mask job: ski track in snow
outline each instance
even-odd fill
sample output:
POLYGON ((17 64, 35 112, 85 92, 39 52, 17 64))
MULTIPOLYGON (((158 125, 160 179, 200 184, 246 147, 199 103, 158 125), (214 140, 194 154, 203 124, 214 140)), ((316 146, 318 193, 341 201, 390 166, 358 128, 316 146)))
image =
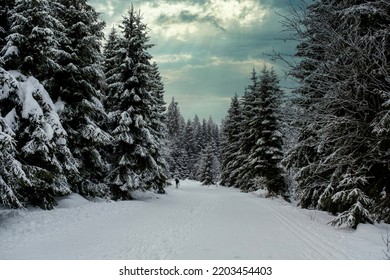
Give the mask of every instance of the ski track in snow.
POLYGON ((277 212, 278 211, 265 203, 261 205, 276 219, 285 226, 288 231, 296 236, 304 246, 307 250, 303 250, 304 256, 308 259, 318 258, 321 259, 350 259, 347 255, 340 251, 334 246, 328 242, 326 244, 321 238, 315 231, 308 229, 302 229, 300 225, 295 224, 287 219, 277 212))
POLYGON ((0 210, 0 259, 323 259, 382 259, 384 246, 381 236, 386 234, 385 225, 360 225, 356 231, 346 228, 334 228, 327 224, 333 217, 324 212, 304 210, 278 199, 267 199, 240 192, 236 189, 213 186, 202 186, 196 181, 183 181, 179 189, 167 188, 167 195, 160 196, 150 193, 139 194, 137 201, 107 202, 102 200, 92 203, 75 194, 60 200, 58 208, 51 211, 44 211, 36 209, 28 211, 18 210, 0 210))

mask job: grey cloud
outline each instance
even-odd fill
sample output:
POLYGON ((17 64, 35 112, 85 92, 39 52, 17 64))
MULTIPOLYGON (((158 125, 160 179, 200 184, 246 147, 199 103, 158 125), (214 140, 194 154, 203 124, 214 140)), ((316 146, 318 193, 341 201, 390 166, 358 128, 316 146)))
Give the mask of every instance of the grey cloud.
POLYGON ((203 16, 202 16, 198 14, 191 13, 191 12, 187 10, 182 10, 178 15, 170 16, 167 15, 163 13, 156 19, 155 23, 162 25, 164 24, 185 23, 191 23, 195 22, 200 23, 209 23, 221 30, 225 30, 225 29, 219 22, 215 17, 209 15, 203 16))

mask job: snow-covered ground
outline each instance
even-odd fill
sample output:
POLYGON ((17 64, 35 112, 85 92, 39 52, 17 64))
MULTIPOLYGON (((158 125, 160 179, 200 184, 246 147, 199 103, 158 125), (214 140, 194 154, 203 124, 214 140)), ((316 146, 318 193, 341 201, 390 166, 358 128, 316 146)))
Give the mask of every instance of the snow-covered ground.
POLYGON ((383 259, 385 246, 381 236, 386 236, 386 225, 359 225, 356 231, 346 228, 335 228, 327 224, 333 217, 324 212, 304 210, 278 199, 265 199, 252 194, 242 193, 235 189, 213 186, 206 187, 195 181, 183 181, 179 189, 167 188, 167 195, 156 195, 149 192, 139 194, 138 201, 114 202, 100 201, 90 202, 75 194, 60 200, 58 208, 52 211, 32 210, 27 211, 0 209, 0 259, 206 259, 371 259, 383 259))

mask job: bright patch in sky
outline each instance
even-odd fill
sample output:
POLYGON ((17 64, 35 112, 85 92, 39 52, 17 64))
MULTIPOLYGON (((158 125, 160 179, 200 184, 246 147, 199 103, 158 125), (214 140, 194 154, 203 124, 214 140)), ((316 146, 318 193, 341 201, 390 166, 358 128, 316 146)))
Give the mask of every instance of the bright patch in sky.
POLYGON ((213 29, 217 29, 224 31, 233 28, 249 27, 260 22, 267 15, 267 10, 254 1, 222 0, 212 0, 206 5, 198 2, 168 1, 159 1, 158 5, 152 2, 146 2, 139 7, 145 14, 145 19, 154 34, 158 35, 167 39, 172 38, 185 41, 191 39, 191 36, 197 35, 204 35, 208 33, 213 29))

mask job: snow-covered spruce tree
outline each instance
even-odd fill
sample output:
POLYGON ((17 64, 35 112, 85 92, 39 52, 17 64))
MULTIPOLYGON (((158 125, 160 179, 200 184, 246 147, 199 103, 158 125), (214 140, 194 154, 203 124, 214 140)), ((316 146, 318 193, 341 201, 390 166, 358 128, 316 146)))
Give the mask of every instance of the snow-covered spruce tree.
POLYGON ((18 124, 15 129, 17 148, 17 157, 22 164, 24 170, 31 183, 31 189, 23 189, 24 200, 48 210, 54 206, 54 195, 62 195, 70 193, 70 185, 65 175, 65 171, 77 172, 73 158, 67 146, 66 136, 57 114, 57 110, 47 92, 40 82, 34 78, 38 77, 43 83, 59 66, 56 62, 56 57, 59 52, 59 38, 62 38, 63 25, 51 14, 50 3, 46 1, 21 1, 15 1, 13 8, 8 13, 11 25, 6 38, 6 44, 1 52, 4 63, 4 67, 8 70, 19 70, 10 72, 1 72, 10 79, 14 79, 14 83, 19 88, 14 93, 8 96, 6 100, 2 100, 2 116, 7 115, 14 109, 18 120, 18 124), (28 76, 33 75, 34 77, 23 76, 19 71, 28 76))
POLYGON ((303 59, 291 72, 302 82, 298 91, 302 96, 302 103, 310 119, 303 123, 299 144, 289 154, 287 161, 289 165, 301 168, 297 176, 302 207, 316 208, 339 214, 331 224, 338 225, 346 224, 354 228, 361 222, 371 222, 374 218, 389 221, 389 211, 390 207, 389 190, 390 172, 388 166, 390 160, 388 152, 390 135, 388 127, 390 118, 389 109, 389 64, 390 4, 384 1, 318 1, 301 13, 296 13, 293 19, 287 20, 286 24, 295 28, 300 39, 297 56, 303 59))
POLYGON ((118 56, 117 52, 120 47, 120 45, 121 39, 119 38, 118 31, 113 27, 110 32, 107 39, 103 49, 103 69, 106 79, 111 78, 109 79, 116 78, 118 79, 114 81, 107 80, 107 84, 111 84, 120 80, 119 75, 115 75, 114 70, 118 67, 121 62, 118 56))
POLYGON ((60 53, 59 38, 63 39, 64 26, 52 15, 51 2, 44 0, 35 1, 29 0, 19 0, 14 2, 14 7, 9 12, 9 21, 11 24, 9 29, 5 47, 1 50, 1 54, 5 63, 4 69, 20 70, 24 75, 32 75, 43 83, 59 66, 54 58, 60 53))
POLYGON ((183 144, 184 144, 187 155, 187 160, 188 178, 194 180, 196 179, 196 171, 197 173, 196 166, 195 168, 198 158, 196 150, 196 145, 194 135, 194 128, 193 123, 189 118, 184 129, 183 144))
POLYGON ((237 156, 240 149, 240 137, 241 133, 242 111, 240 103, 236 94, 232 99, 228 114, 224 122, 222 129, 222 134, 221 155, 222 159, 221 164, 221 185, 228 186, 234 186, 235 178, 232 177, 233 172, 241 166, 238 165, 237 156))
POLYGON ((108 189, 104 181, 108 171, 108 165, 103 153, 105 146, 111 143, 112 138, 103 128, 107 119, 107 115, 102 104, 103 99, 102 90, 104 75, 102 68, 102 55, 100 51, 101 41, 103 37, 104 22, 100 19, 98 13, 84 0, 55 0, 53 4, 53 12, 65 28, 66 39, 60 40, 61 56, 57 58, 57 63, 62 66, 55 72, 50 81, 45 83, 52 98, 61 105, 60 116, 69 137, 69 146, 79 165, 79 173, 69 172, 68 176, 72 183, 72 190, 82 195, 99 196, 106 196, 108 189))
POLYGON ((30 186, 30 183, 22 167, 22 164, 15 158, 16 154, 14 137, 15 135, 8 126, 5 118, 0 117, 0 204, 10 208, 23 208, 23 199, 19 193, 20 189, 26 186, 30 186))
POLYGON ((13 8, 15 0, 2 0, 0 4, 0 53, 6 43, 6 38, 8 34, 10 27, 11 23, 10 19, 10 15, 9 11, 13 8))
MULTIPOLYGON (((13 183, 13 189, 18 188, 19 202, 31 204, 46 209, 54 208, 55 202, 53 197, 70 194, 70 186, 64 172, 67 167, 72 168, 71 154, 67 154, 66 143, 66 134, 59 119, 55 106, 43 86, 34 77, 27 77, 16 71, 8 72, 0 68, 1 92, 0 112, 7 124, 9 129, 8 135, 14 135, 14 151, 9 151, 11 147, 6 145, 2 153, 14 157, 18 162, 13 161, 10 167, 20 179, 7 183, 10 187, 13 183), (62 155, 65 160, 61 161, 57 155, 62 155)), ((21 206, 13 203, 12 206, 21 206)))
POLYGON ((259 78, 253 70, 252 77, 253 84, 246 93, 243 100, 243 112, 242 129, 240 144, 240 149, 238 153, 239 166, 238 171, 232 171, 233 176, 237 172, 238 179, 237 184, 245 191, 256 190, 262 188, 267 189, 270 196, 282 195, 287 200, 287 186, 284 180, 280 164, 283 154, 282 147, 283 143, 279 125, 280 117, 278 113, 282 92, 278 84, 278 80, 273 70, 269 70, 264 67, 259 78))
POLYGON ((171 174, 174 178, 183 179, 183 180, 189 178, 188 165, 188 155, 187 150, 182 147, 183 140, 182 136, 176 140, 174 140, 173 145, 173 146, 178 148, 172 149, 170 150, 171 154, 170 155, 170 164, 171 174))
POLYGON ((184 139, 185 127, 185 121, 181 113, 177 102, 172 97, 172 100, 168 107, 166 119, 166 124, 168 133, 167 140, 168 138, 169 156, 168 160, 171 176, 175 176, 181 179, 186 179, 188 175, 187 156, 184 139))
POLYGON ((160 122, 161 107, 155 105, 161 102, 161 96, 156 99, 156 95, 161 94, 156 92, 157 85, 154 78, 157 69, 150 63, 151 55, 146 51, 152 46, 148 41, 147 27, 142 21, 141 15, 131 6, 121 25, 123 35, 120 39, 119 47, 116 55, 121 62, 112 72, 112 75, 119 75, 119 79, 112 84, 108 84, 108 88, 110 104, 108 108, 110 119, 110 131, 114 138, 114 143, 110 174, 108 177, 113 199, 132 199, 131 192, 138 189, 143 190, 149 188, 151 184, 157 184, 161 186, 165 183, 163 177, 155 178, 155 169, 161 159, 155 158, 161 155, 155 151, 163 140, 158 138, 160 122), (109 89, 115 86, 115 90, 109 89))
MULTIPOLYGON (((110 33, 104 46, 103 47, 103 69, 105 77, 104 102, 104 106, 108 112, 109 116, 106 123, 104 127, 108 131, 112 131, 114 127, 115 123, 115 118, 109 113, 115 105, 115 102, 117 102, 120 93, 123 92, 123 82, 121 82, 121 72, 118 71, 123 59, 120 49, 122 48, 121 42, 123 42, 123 38, 120 38, 118 31, 114 28, 112 28, 110 33)), ((115 145, 114 141, 109 145, 105 146, 104 156, 110 164, 114 159, 113 154, 113 150, 115 145)), ((125 52, 124 48, 122 52, 125 52)))
POLYGON ((207 122, 206 133, 206 143, 211 143, 213 144, 215 149, 215 153, 219 161, 220 157, 220 138, 219 127, 218 125, 214 123, 214 121, 211 116, 210 116, 207 122))
POLYGON ((112 28, 103 49, 103 68, 106 79, 106 85, 105 94, 104 105, 108 108, 115 104, 111 103, 116 101, 118 97, 117 94, 122 91, 123 82, 121 84, 121 77, 120 73, 116 73, 117 70, 121 63, 122 63, 121 58, 119 51, 121 47, 121 43, 122 39, 119 37, 118 32, 115 28, 112 28))
POLYGON ((200 148, 202 152, 204 148, 205 149, 210 142, 209 142, 211 139, 208 134, 208 130, 207 127, 208 127, 206 119, 203 119, 201 125, 200 132, 200 136, 198 139, 198 144, 200 147, 200 148))
POLYGON ((208 144, 204 150, 202 152, 202 156, 199 163, 198 176, 198 180, 204 185, 209 185, 216 184, 217 180, 218 180, 219 168, 219 163, 217 158, 215 154, 215 148, 212 144, 208 144))
POLYGON ((17 159, 17 154, 15 138, 16 134, 12 131, 11 127, 14 126, 16 121, 15 116, 16 111, 12 105, 15 104, 19 101, 17 92, 18 90, 18 85, 9 73, 7 73, 4 69, 0 68, 0 204, 10 208, 24 208, 24 198, 20 193, 23 189, 32 186, 26 175, 21 164, 17 159), (6 114, 8 105, 13 109, 6 114))
POLYGON ((151 134, 154 138, 153 145, 151 148, 151 157, 153 160, 154 167, 150 168, 148 177, 150 181, 148 185, 153 187, 157 192, 161 194, 165 193, 164 188, 167 184, 167 180, 169 176, 169 172, 167 160, 168 158, 168 145, 166 119, 166 104, 164 100, 164 85, 161 78, 157 64, 153 62, 150 77, 150 90, 152 97, 152 102, 150 110, 151 134))
POLYGON ((199 161, 201 157, 202 147, 202 138, 203 136, 200 122, 199 118, 196 114, 193 121, 192 122, 193 129, 192 127, 193 133, 193 143, 192 154, 189 155, 190 158, 192 158, 193 162, 191 169, 189 171, 189 178, 193 180, 197 180, 197 174, 199 167, 199 161))
POLYGON ((249 155, 257 140, 256 136, 253 132, 260 128, 257 127, 251 128, 251 121, 255 118, 256 110, 254 106, 256 98, 258 97, 259 93, 256 89, 258 85, 258 76, 253 68, 251 79, 253 83, 245 90, 245 94, 242 98, 242 112, 243 110, 241 126, 240 148, 236 158, 238 169, 232 170, 231 177, 235 179, 230 183, 244 191, 256 190, 254 178, 255 178, 254 171, 251 164, 248 159, 249 155))
POLYGON ((281 90, 278 84, 279 82, 273 69, 269 70, 264 67, 261 74, 258 86, 255 90, 259 92, 255 100, 254 106, 255 113, 253 118, 250 122, 251 129, 257 140, 250 153, 248 158, 256 175, 260 177, 255 180, 260 180, 265 186, 271 196, 280 195, 287 199, 287 186, 282 174, 283 172, 280 166, 280 162, 283 157, 283 141, 280 129, 280 120, 281 118, 279 109, 283 92, 281 90))
POLYGON ((171 102, 168 107, 166 119, 168 134, 170 138, 174 138, 178 136, 181 132, 183 128, 183 123, 185 123, 184 119, 180 111, 177 100, 176 102, 174 98, 175 97, 173 97, 171 102))

